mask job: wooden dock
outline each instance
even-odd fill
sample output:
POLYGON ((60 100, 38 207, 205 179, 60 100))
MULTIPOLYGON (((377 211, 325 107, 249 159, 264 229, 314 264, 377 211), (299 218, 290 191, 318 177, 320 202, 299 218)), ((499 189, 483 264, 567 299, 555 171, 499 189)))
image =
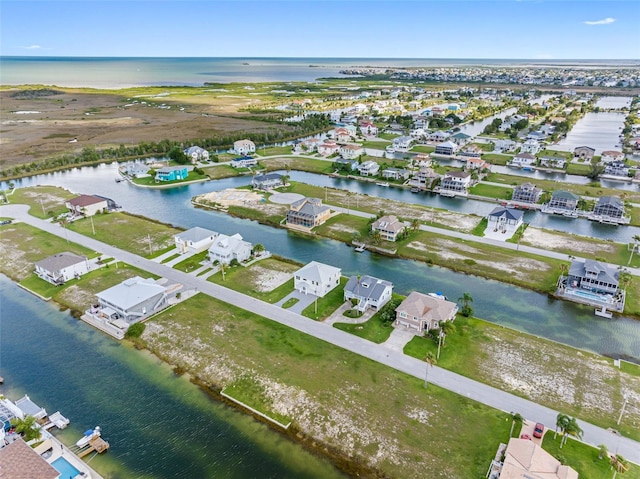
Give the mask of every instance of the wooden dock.
POLYGON ((79 458, 82 458, 93 452, 101 453, 107 451, 109 448, 109 443, 100 437, 94 437, 89 443, 88 447, 76 453, 79 458))

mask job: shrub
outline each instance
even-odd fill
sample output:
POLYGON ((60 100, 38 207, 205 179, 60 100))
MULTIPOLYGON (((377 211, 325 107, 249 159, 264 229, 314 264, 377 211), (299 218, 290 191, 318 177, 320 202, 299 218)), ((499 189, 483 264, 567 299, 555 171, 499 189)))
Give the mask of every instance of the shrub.
POLYGON ((145 324, 141 323, 134 323, 128 328, 125 334, 125 338, 129 339, 134 338, 140 338, 142 335, 145 329, 145 324))

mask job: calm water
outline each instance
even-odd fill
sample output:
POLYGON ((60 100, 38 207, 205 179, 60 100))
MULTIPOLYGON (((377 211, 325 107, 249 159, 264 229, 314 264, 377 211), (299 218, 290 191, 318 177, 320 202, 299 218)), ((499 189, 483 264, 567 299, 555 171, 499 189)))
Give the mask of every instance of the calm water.
POLYGON ((460 127, 460 131, 466 134, 474 137, 482 133, 487 126, 492 123, 495 118, 500 118, 503 120, 507 117, 516 113, 518 108, 509 108, 509 109, 479 121, 466 124, 460 127))
MULTIPOLYGON (((355 254, 352 249, 342 243, 323 239, 311 239, 284 230, 261 225, 253 221, 234 218, 224 214, 194 208, 189 202, 193 196, 211 191, 248 184, 249 178, 232 178, 162 190, 139 188, 126 183, 115 184, 116 165, 102 165, 39 176, 18 181, 18 186, 38 184, 54 184, 78 193, 93 193, 111 197, 127 211, 143 215, 186 228, 199 226, 228 234, 238 232, 250 242, 264 244, 268 250, 303 263, 330 257, 328 262, 341 268, 344 275, 369 274, 392 281, 399 293, 406 294, 412 290, 429 291, 442 291, 451 298, 458 298, 465 292, 470 292, 474 299, 474 308, 479 317, 565 343, 611 356, 628 356, 640 359, 640 321, 620 317, 612 321, 596 319, 591 308, 551 299, 542 294, 474 276, 462 274, 416 262, 389 258, 367 253, 355 254)), ((343 182, 342 187, 357 191, 364 186, 377 187, 347 180, 335 180, 343 182)), ((292 178, 317 178, 328 182, 331 178, 292 171, 292 178)), ((380 188, 387 195, 404 193, 391 188, 380 188)), ((406 192, 409 198, 421 196, 406 192)))
POLYGON ((602 151, 613 150, 620 150, 619 138, 626 118, 626 113, 612 112, 588 112, 574 126, 564 139, 550 148, 565 151, 573 151, 576 147, 583 146, 589 146, 596 149, 595 155, 600 155, 602 151))
POLYGON ((66 444, 73 444, 85 430, 100 425, 111 448, 109 452, 93 459, 90 464, 106 477, 122 479, 141 478, 243 478, 345 478, 327 462, 308 453, 299 446, 246 415, 209 399, 203 392, 186 379, 175 376, 170 368, 149 354, 127 347, 22 290, 4 276, 0 276, 0 294, 2 298, 0 313, 0 371, 5 380, 0 392, 15 400, 27 393, 37 403, 51 413, 59 409, 71 422, 70 428, 58 434, 66 444))
POLYGON ((631 106, 632 101, 632 97, 623 97, 605 96, 600 98, 599 98, 595 105, 597 107, 608 109, 616 109, 627 108, 631 106))
POLYGON ((456 59, 315 58, 132 58, 56 57, 0 57, 0 85, 40 84, 73 87, 114 88, 154 85, 184 85, 199 86, 207 82, 217 82, 312 81, 320 77, 338 76, 341 68, 360 66, 383 67, 488 66, 543 66, 578 65, 588 68, 597 68, 609 65, 637 64, 637 61, 596 61, 572 60, 554 61, 550 60, 456 59))

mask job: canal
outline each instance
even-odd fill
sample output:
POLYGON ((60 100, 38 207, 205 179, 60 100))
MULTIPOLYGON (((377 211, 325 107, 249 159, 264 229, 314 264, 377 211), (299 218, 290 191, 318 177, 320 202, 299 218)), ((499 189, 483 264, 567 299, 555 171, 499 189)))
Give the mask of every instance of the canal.
POLYGON ((100 424, 105 439, 111 444, 110 451, 91 460, 90 465, 108 479, 238 478, 302 478, 317 479, 346 477, 325 460, 305 451, 302 447, 249 416, 210 398, 186 378, 175 375, 170 367, 150 354, 118 342, 21 289, 6 277, 0 275, 0 294, 2 298, 0 313, 0 369, 5 381, 0 392, 15 400, 26 394, 51 413, 59 409, 71 422, 68 429, 54 433, 70 446, 88 429, 100 424))
MULTIPOLYGON (((126 182, 115 184, 117 165, 111 164, 60 172, 19 180, 17 186, 44 184, 58 185, 78 193, 91 193, 111 197, 127 211, 163 221, 186 228, 199 226, 228 234, 239 233, 251 243, 261 243, 273 253, 305 263, 312 260, 323 260, 341 268, 344 275, 369 274, 392 281, 397 292, 406 294, 413 290, 426 291, 441 291, 454 300, 467 291, 473 296, 476 315, 490 321, 571 345, 614 357, 629 357, 640 361, 640 321, 622 317, 609 321, 595 318, 592 308, 552 299, 546 295, 475 276, 463 274, 417 262, 390 258, 368 253, 354 254, 352 249, 339 242, 300 236, 286 230, 261 225, 253 221, 235 218, 222 213, 202 210, 193 207, 189 201, 194 195, 248 184, 249 177, 239 177, 193 184, 167 189, 152 189, 135 187, 126 182)), ((336 180, 323 176, 297 172, 291 172, 294 179, 305 179, 311 176, 326 181, 343 182, 341 187, 364 194, 379 189, 390 195, 406 195, 407 199, 428 197, 348 180, 336 180)), ((404 197, 393 197, 405 201, 404 197)))

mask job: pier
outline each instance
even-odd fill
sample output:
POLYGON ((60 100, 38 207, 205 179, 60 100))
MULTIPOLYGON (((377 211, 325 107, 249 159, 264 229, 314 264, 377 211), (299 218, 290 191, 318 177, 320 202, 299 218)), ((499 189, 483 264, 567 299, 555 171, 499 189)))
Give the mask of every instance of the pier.
POLYGON ((110 446, 109 443, 100 437, 95 437, 91 439, 87 447, 83 449, 76 453, 76 454, 80 459, 86 456, 95 451, 99 454, 108 450, 110 446))

